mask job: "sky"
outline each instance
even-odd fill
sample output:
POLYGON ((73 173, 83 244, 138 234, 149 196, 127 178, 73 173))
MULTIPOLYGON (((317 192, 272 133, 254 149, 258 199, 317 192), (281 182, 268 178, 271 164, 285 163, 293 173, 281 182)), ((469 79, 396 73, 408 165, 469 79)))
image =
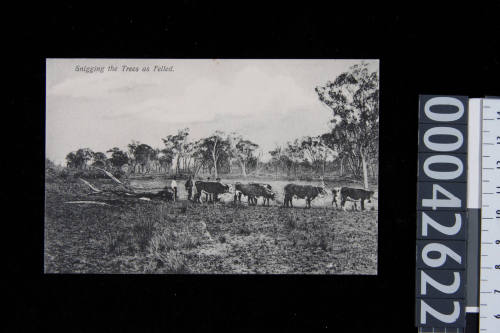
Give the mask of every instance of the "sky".
MULTIPOLYGON (((327 132, 330 128, 331 111, 320 102, 314 88, 331 80, 362 60, 319 60, 169 59, 46 59, 46 156, 57 164, 65 164, 65 157, 69 152, 88 147, 94 151, 105 152, 114 146, 126 150, 127 144, 134 140, 159 148, 163 147, 162 138, 186 127, 190 128, 190 137, 192 141, 208 136, 219 129, 227 133, 235 131, 259 145, 265 160, 269 157, 268 151, 287 142, 306 135, 314 136, 327 132), (118 71, 108 71, 109 66, 114 66, 118 71), (150 67, 148 72, 141 71, 145 67, 150 67), (96 67, 103 69, 96 71, 89 70, 96 67)), ((374 70, 379 71, 379 60, 363 60, 374 70)))

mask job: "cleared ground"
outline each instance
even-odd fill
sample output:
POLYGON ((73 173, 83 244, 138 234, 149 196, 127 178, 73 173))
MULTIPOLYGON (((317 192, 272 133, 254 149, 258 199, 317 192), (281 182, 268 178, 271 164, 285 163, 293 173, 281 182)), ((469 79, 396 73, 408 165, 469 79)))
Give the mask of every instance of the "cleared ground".
MULTIPOLYGON (((50 273, 213 273, 232 274, 236 273, 311 274, 377 274, 377 219, 376 200, 364 212, 342 211, 331 207, 331 196, 314 199, 312 209, 296 208, 292 209, 282 208, 282 185, 290 182, 267 181, 278 194, 277 201, 270 207, 251 207, 245 204, 232 204, 232 195, 226 193, 221 203, 214 205, 210 203, 196 204, 183 200, 175 202, 145 201, 134 199, 121 199, 106 206, 63 203, 72 200, 99 200, 94 196, 86 197, 90 189, 79 180, 54 178, 46 181, 45 272, 50 273)), ((154 189, 164 187, 169 181, 157 179, 137 180, 133 185, 154 189)), ((100 188, 113 187, 108 180, 95 180, 91 182, 100 188)), ((179 181, 180 198, 185 198, 183 183, 179 181)), ((304 205, 304 200, 295 200, 294 204, 299 207, 304 205)))

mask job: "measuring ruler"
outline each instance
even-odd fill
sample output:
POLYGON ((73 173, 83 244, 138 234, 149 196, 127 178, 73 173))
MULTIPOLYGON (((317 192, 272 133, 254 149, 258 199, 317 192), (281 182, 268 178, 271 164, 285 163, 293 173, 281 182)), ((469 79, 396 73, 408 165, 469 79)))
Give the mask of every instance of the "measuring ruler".
POLYGON ((500 333, 500 99, 480 99, 482 112, 481 123, 481 234, 480 256, 479 311, 479 328, 481 333, 500 333))
POLYGON ((421 95, 419 109, 419 167, 417 187, 417 230, 416 323, 420 332, 447 333, 500 333, 500 98, 478 98, 468 99, 468 108, 463 107, 467 102, 460 96, 431 96, 421 95), (443 252, 445 249, 454 255, 454 260, 463 266, 450 261, 453 266, 445 260, 439 264, 433 264, 427 252, 443 252), (467 174, 443 168, 446 164, 454 166, 461 171, 466 164, 467 174), (466 217, 460 219, 448 217, 450 206, 456 210, 452 212, 457 217, 465 216, 465 200, 466 204, 466 217), (438 232, 430 233, 427 226, 431 223, 438 232), (428 283, 434 287, 432 295, 427 289, 428 283), (440 107, 442 111, 430 108, 436 105, 440 107), (436 184, 439 179, 449 181, 436 184), (456 276, 450 279, 450 271, 456 276), (438 191, 442 191, 441 198, 438 197, 438 191))

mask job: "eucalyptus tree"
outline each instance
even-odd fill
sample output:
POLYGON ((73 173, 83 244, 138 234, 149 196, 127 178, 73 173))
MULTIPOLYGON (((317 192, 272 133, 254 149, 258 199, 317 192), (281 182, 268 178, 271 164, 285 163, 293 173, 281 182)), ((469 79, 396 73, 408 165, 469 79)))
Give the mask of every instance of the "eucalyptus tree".
POLYGON ((377 150, 379 130, 379 80, 377 71, 370 70, 368 64, 363 63, 350 67, 349 71, 342 73, 332 81, 328 81, 324 86, 319 86, 315 89, 320 101, 326 105, 332 112, 333 117, 332 121, 334 133, 340 141, 340 149, 350 157, 357 157, 360 161, 363 175, 364 187, 368 189, 368 177, 367 164, 370 157, 377 150))

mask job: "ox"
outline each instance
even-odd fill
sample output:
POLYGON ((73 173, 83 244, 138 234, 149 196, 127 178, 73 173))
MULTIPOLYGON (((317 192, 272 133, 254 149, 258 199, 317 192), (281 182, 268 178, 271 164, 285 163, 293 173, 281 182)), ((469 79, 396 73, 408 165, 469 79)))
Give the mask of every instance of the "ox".
POLYGON ((269 205, 270 199, 275 200, 275 193, 271 192, 272 187, 269 184, 253 183, 246 184, 236 183, 235 186, 235 190, 234 201, 238 201, 241 202, 241 196, 244 195, 248 197, 249 205, 257 205, 257 197, 263 197, 263 205, 269 205))
POLYGON ((214 199, 215 199, 214 202, 217 201, 217 197, 219 194, 228 193, 230 190, 230 186, 217 182, 201 181, 197 181, 196 180, 195 185, 197 192, 194 198, 194 201, 197 201, 201 203, 201 196, 202 192, 204 192, 208 194, 213 195, 214 199))
POLYGON ((332 189, 333 197, 332 206, 334 201, 338 209, 336 198, 340 194, 341 206, 345 211, 345 202, 349 200, 354 202, 354 209, 357 210, 356 201, 360 201, 361 206, 361 210, 364 210, 364 202, 366 199, 369 204, 371 202, 371 198, 375 192, 362 189, 345 187, 340 188, 332 189))
POLYGON ((326 193, 323 187, 319 187, 310 185, 305 185, 287 184, 284 188, 285 195, 284 202, 284 207, 293 207, 292 200, 294 196, 302 199, 306 198, 306 208, 311 208, 311 201, 319 195, 324 196, 326 193))

